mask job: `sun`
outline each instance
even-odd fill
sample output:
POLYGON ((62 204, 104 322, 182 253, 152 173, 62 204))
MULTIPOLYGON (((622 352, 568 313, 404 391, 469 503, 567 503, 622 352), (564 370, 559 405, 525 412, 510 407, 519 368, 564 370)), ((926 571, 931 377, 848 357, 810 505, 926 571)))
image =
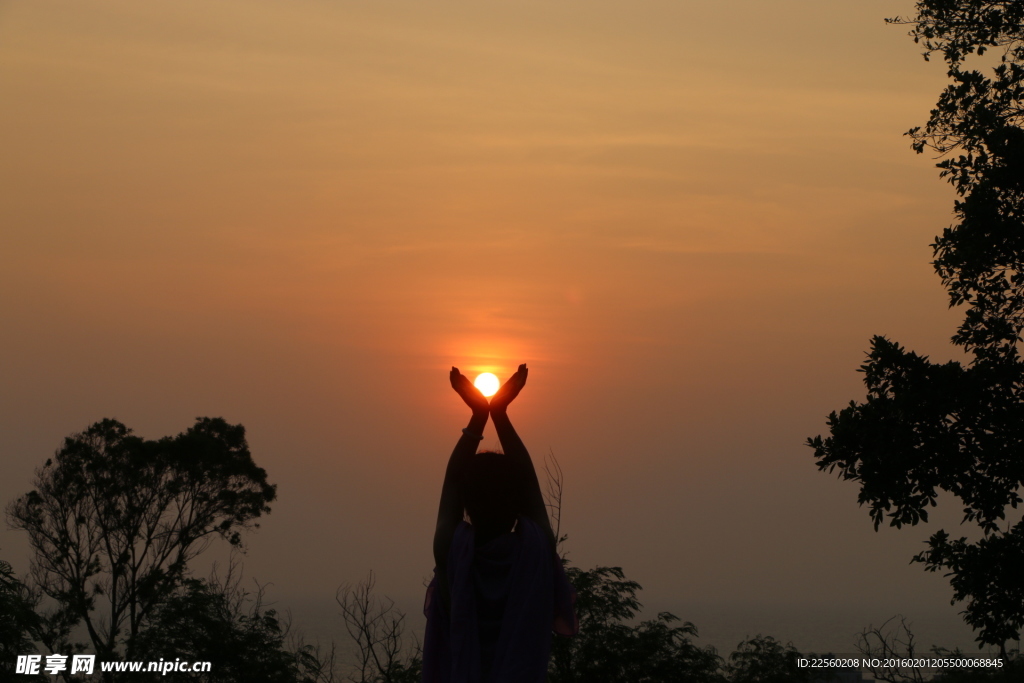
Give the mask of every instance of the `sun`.
POLYGON ((494 374, 485 372, 478 375, 473 383, 485 396, 489 397, 495 394, 500 385, 498 377, 494 374))

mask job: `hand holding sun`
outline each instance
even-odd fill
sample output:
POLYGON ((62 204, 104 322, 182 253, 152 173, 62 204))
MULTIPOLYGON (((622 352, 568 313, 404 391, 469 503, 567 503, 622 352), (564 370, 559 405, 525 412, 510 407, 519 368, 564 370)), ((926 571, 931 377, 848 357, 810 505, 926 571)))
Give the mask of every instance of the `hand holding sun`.
POLYGON ((489 404, 487 399, 481 391, 464 375, 460 372, 458 368, 453 366, 450 373, 450 379, 452 387, 472 410, 474 414, 482 414, 486 415, 489 410, 489 404))
POLYGON ((486 372, 478 375, 474 381, 474 386, 486 397, 490 397, 494 395, 499 388, 500 382, 497 376, 492 373, 486 372))
POLYGON ((516 372, 497 390, 491 398, 489 406, 492 413, 497 412, 504 412, 509 404, 513 401, 525 385, 528 373, 528 370, 525 363, 520 365, 516 372))

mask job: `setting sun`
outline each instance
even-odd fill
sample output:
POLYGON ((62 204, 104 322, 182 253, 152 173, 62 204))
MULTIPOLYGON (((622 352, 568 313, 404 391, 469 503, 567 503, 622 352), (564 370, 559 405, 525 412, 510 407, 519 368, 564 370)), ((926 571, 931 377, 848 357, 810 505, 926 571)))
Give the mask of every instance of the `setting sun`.
POLYGON ((477 376, 473 384, 486 396, 489 397, 495 394, 500 385, 498 377, 494 374, 485 372, 477 376))
MULTIPOLYGON (((79 629, 63 655, 69 681, 75 653, 96 656, 95 668, 217 660, 216 680, 243 679, 251 636, 283 683, 356 668, 371 681, 414 669, 517 682, 574 679, 692 680, 803 678, 794 660, 830 652, 812 676, 874 679, 860 647, 900 658, 910 642, 977 655, 933 660, 974 664, 956 676, 1023 678, 1011 653, 1024 630, 1024 583, 1001 571, 1024 560, 1024 523, 990 525, 1024 485, 1018 437, 999 420, 1024 406, 1024 396, 1001 392, 1000 379, 1024 368, 1003 335, 1024 317, 1024 286, 1002 276, 1004 235, 973 229, 970 219, 1024 229, 1024 190, 990 191, 1024 170, 1024 0, 688 1, 433 2, 0 0, 0 321, 0 358, 16 358, 0 386, 0 545, 0 621, 24 636, 22 653, 0 654, 0 666, 53 671, 33 628, 49 609, 77 624, 106 620, 105 629, 79 629), (252 549, 231 580, 274 583, 244 608, 264 633, 224 611, 223 585, 181 583, 229 561, 233 541, 252 549), (288 640, 268 630, 271 609, 291 611, 307 642, 338 643, 293 665, 288 640), (228 649, 178 638, 200 617, 220 619, 228 649), (896 375, 903 398, 928 393, 918 412, 872 411, 896 375), (175 527, 188 495, 219 496, 183 536, 175 527), (934 500, 937 525, 873 532, 874 521, 917 519, 934 500), (576 580, 578 614, 556 610, 554 578, 576 580), (960 456, 969 439, 986 440, 985 469, 960 456), (115 478, 126 509, 98 506, 115 478), (949 439, 947 403, 971 418, 949 439), (883 510, 900 486, 928 491, 883 510), (123 550, 150 578, 121 573, 123 550), (45 606, 21 598, 60 584, 45 606), (940 535, 972 514, 953 541, 940 535), (25 619, 2 617, 7 599, 25 619), (355 605, 354 640, 343 613, 355 605), (1000 43, 999 59, 975 54, 1000 43)), ((906 678, 929 678, 961 667, 903 667, 906 678)))

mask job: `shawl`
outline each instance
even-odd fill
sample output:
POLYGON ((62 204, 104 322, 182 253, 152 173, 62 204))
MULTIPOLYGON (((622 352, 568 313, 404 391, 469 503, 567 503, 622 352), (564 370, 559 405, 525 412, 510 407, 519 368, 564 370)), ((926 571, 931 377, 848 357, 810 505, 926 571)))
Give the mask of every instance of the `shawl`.
POLYGON ((423 683, 545 683, 553 631, 568 636, 577 634, 579 626, 574 612, 575 592, 565 574, 561 561, 538 525, 527 517, 520 517, 516 531, 499 536, 481 547, 476 548, 473 527, 462 521, 454 533, 447 570, 451 599, 450 614, 437 593, 437 574, 428 586, 424 609, 427 620, 423 654, 423 683))

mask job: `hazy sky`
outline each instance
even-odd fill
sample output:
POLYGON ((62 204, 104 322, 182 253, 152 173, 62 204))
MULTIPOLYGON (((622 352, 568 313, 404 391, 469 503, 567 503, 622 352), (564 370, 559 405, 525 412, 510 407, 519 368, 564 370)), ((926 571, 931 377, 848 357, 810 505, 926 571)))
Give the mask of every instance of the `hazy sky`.
MULTIPOLYGON (((723 648, 758 632, 795 640, 798 647, 850 651, 855 631, 900 612, 912 619, 923 643, 971 644, 944 579, 907 562, 939 524, 956 526, 955 508, 926 528, 874 532, 854 486, 817 471, 805 438, 824 432, 826 414, 865 394, 857 372, 872 334, 884 334, 938 360, 957 357, 948 340, 958 319, 929 265, 931 239, 951 222, 952 192, 900 134, 924 121, 944 82, 944 70, 884 17, 911 11, 910 1, 733 0, 494 2, 329 0, 177 2, 0 2, 0 502, 30 490, 32 473, 69 435, 104 417, 116 417, 149 439, 183 431, 201 414, 245 424, 255 460, 279 486, 279 499, 249 544, 245 573, 272 584, 271 596, 326 632, 335 587, 375 569, 379 587, 413 611, 432 566, 431 541, 444 464, 469 413, 446 383, 449 366, 508 375, 520 361, 530 365, 530 383, 509 412, 536 459, 553 450, 567 477, 563 525, 573 563, 622 565, 651 611, 670 608, 723 648)), ((0 530, 0 553, 26 572, 25 534, 0 530)))

